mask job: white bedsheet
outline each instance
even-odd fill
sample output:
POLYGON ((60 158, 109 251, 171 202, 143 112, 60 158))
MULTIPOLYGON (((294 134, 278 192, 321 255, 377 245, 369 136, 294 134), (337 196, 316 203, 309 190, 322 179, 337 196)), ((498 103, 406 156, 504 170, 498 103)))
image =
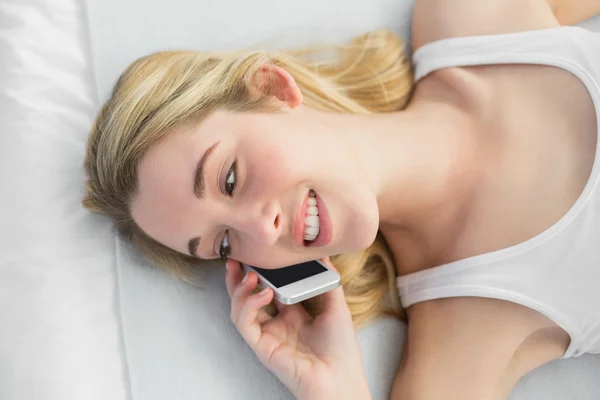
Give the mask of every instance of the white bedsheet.
MULTIPOLYGON (((218 0, 145 0, 69 0, 0 0, 0 257, 0 400, 89 400, 238 399, 292 399, 290 393, 256 359, 229 321, 229 302, 224 288, 223 269, 206 267, 197 277, 205 290, 175 281, 149 266, 111 231, 110 221, 81 209, 80 203, 84 180, 82 166, 87 133, 96 111, 122 69, 135 58, 160 48, 185 47, 204 49, 305 44, 317 41, 343 40, 365 30, 388 26, 407 38, 411 3, 398 0, 284 0, 218 0)), ((510 400, 600 399, 600 357, 586 356, 577 359, 556 361, 527 376, 516 388, 510 400)), ((392 318, 384 318, 357 333, 363 350, 366 376, 374 399, 386 399, 400 359, 405 326, 392 318)), ((600 30, 600 18, 588 25, 600 30)))
MULTIPOLYGON (((117 254, 124 336, 134 399, 155 400, 166 398, 193 399, 197 397, 227 399, 292 399, 291 394, 256 359, 229 321, 229 303, 225 289, 222 269, 208 268, 197 278, 207 288, 203 291, 168 278, 162 273, 148 268, 126 243, 119 242, 117 254)), ((256 0, 249 2, 238 0, 205 1, 163 0, 146 1, 143 10, 133 6, 134 1, 112 0, 97 1, 87 0, 99 97, 104 100, 122 69, 134 59, 149 52, 170 48, 191 48, 205 50, 253 47, 285 47, 327 41, 341 41, 369 29, 389 27, 408 39, 412 1, 388 0, 312 0, 296 1, 256 0)), ((511 400, 600 399, 600 356, 586 356, 578 359, 564 360, 549 364, 529 375, 519 383, 511 396, 511 400)), ((387 399, 400 360, 405 331, 404 324, 390 318, 383 318, 357 333, 363 352, 365 372, 374 400, 387 399)), ((600 30, 600 18, 588 24, 600 30)))
POLYGON ((124 400, 128 398, 128 380, 122 355, 120 324, 116 294, 114 238, 109 222, 85 212, 80 205, 83 188, 83 159, 87 133, 94 115, 96 102, 83 5, 79 0, 0 0, 0 400, 124 400))

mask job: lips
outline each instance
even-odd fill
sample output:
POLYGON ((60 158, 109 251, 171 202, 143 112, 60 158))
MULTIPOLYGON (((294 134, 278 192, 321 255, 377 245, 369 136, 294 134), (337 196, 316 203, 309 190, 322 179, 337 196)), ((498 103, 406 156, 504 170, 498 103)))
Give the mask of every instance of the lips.
POLYGON ((328 211, 321 197, 316 192, 317 205, 319 212, 319 233, 317 237, 314 241, 305 243, 304 239, 305 219, 306 211, 308 203, 308 198, 309 190, 307 190, 304 195, 303 201, 300 206, 293 221, 293 233, 292 233, 294 244, 298 247, 322 247, 328 245, 332 239, 332 226, 328 211))
POLYGON ((308 198, 309 190, 307 190, 304 195, 304 198, 298 211, 297 212, 293 222, 293 240, 295 245, 299 247, 304 247, 304 236, 305 220, 304 222, 308 202, 308 198))

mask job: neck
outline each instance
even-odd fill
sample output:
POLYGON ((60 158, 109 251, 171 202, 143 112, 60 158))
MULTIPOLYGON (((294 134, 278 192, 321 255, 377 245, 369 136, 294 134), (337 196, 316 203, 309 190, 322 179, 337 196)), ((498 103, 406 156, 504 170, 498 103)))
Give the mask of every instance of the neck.
POLYGON ((407 230, 421 237, 430 229, 447 230, 447 227, 435 226, 440 221, 450 221, 464 202, 468 190, 460 190, 473 181, 468 174, 473 168, 476 143, 467 118, 447 103, 426 102, 414 98, 410 106, 404 110, 393 113, 362 115, 328 114, 323 121, 328 131, 340 135, 340 140, 356 158, 371 188, 376 195, 379 209, 380 230, 398 229, 407 230))

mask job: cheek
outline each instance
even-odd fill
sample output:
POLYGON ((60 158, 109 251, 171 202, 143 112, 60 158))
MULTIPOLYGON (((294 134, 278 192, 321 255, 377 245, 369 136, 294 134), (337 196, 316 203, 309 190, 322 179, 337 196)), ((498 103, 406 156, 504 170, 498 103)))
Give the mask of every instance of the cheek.
POLYGON ((266 147, 252 153, 252 157, 248 160, 247 173, 247 181, 248 189, 261 192, 269 188, 277 191, 284 186, 288 186, 296 181, 294 178, 294 171, 298 171, 298 163, 293 156, 285 154, 280 148, 274 147, 266 147))
MULTIPOLYGON (((287 249, 274 246, 255 246, 248 250, 244 255, 244 259, 239 261, 261 268, 268 269, 275 269, 296 264, 314 259, 314 255, 307 254, 293 253, 287 249)), ((325 257, 327 254, 323 254, 325 257)))

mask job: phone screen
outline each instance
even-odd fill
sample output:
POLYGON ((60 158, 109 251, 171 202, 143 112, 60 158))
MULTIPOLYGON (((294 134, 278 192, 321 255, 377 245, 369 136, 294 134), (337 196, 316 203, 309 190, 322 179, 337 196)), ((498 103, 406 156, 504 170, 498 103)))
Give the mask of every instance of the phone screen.
POLYGON ((252 266, 259 273, 273 285, 278 288, 315 275, 326 271, 328 270, 317 261, 310 261, 276 269, 263 269, 252 266))

